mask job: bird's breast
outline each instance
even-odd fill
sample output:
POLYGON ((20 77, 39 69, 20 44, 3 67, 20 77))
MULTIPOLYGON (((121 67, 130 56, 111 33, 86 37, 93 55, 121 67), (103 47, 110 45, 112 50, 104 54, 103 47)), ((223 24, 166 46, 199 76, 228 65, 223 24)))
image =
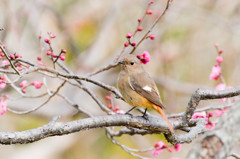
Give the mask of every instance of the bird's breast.
POLYGON ((133 106, 142 107, 152 107, 153 103, 151 102, 147 99, 141 95, 137 93, 131 85, 129 80, 129 76, 128 76, 124 74, 120 74, 118 78, 118 88, 124 99, 127 103, 133 106))

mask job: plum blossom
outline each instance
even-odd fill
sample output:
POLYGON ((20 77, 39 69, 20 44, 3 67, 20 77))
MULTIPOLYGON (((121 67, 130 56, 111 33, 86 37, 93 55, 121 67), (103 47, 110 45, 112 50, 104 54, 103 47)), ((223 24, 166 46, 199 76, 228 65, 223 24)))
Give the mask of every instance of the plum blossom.
POLYGON ((19 85, 19 87, 24 88, 28 86, 28 82, 25 80, 23 80, 19 85))
POLYGON ((221 73, 221 67, 217 64, 212 67, 212 71, 209 77, 210 80, 217 80, 219 77, 221 73))
POLYGON ((142 55, 137 55, 138 60, 139 59, 141 63, 146 64, 150 61, 150 54, 146 51, 144 51, 142 55))
POLYGON ((1 76, 0 77, 0 89, 4 89, 6 87, 6 83, 5 82, 7 81, 5 77, 3 75, 1 76))
POLYGON ((167 144, 161 141, 159 142, 158 142, 154 145, 155 149, 152 151, 152 155, 155 156, 160 155, 158 154, 162 153, 164 148, 167 148, 167 144))
POLYGON ((182 144, 176 144, 174 147, 176 151, 180 151, 180 150, 182 146, 182 144))
POLYGON ((5 100, 6 99, 0 99, 0 115, 4 115, 6 113, 7 109, 7 104, 5 100))
POLYGON ((206 112, 202 111, 204 112, 195 112, 192 117, 191 119, 203 118, 206 119, 207 117, 206 112))
POLYGON ((32 85, 34 85, 36 89, 40 89, 42 86, 42 82, 38 81, 34 81, 33 83, 32 81, 32 85))

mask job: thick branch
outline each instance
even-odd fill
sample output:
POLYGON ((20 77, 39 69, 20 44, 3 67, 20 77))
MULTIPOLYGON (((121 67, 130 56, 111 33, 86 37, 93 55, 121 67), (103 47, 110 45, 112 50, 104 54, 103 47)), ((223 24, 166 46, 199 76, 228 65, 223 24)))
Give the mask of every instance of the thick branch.
MULTIPOLYGON (((0 143, 3 144, 21 144, 30 143, 51 136, 63 135, 85 130, 96 128, 106 127, 113 126, 126 126, 131 127, 148 130, 155 131, 164 132, 168 132, 168 128, 167 125, 162 118, 149 117, 148 121, 142 117, 136 117, 129 115, 108 115, 106 116, 101 116, 83 119, 75 120, 77 121, 65 122, 66 123, 60 122, 51 122, 41 127, 29 130, 18 132, 0 132, 0 143)), ((177 127, 182 124, 178 121, 174 121, 174 126, 177 127)))

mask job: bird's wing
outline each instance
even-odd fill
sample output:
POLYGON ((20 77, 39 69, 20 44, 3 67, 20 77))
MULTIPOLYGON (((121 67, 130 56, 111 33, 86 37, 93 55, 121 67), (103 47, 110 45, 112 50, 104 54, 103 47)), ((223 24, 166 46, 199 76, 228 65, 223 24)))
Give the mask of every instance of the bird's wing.
POLYGON ((135 90, 136 92, 144 97, 154 104, 162 108, 164 108, 164 107, 161 102, 160 95, 159 96, 158 90, 155 83, 149 75, 145 72, 132 76, 130 76, 129 85, 130 83, 131 88, 135 90))

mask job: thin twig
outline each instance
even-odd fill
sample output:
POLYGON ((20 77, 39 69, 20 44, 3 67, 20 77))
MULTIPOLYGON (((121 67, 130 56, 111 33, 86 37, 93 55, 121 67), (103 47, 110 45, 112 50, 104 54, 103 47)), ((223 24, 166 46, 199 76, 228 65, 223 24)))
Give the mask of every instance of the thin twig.
POLYGON ((20 75, 20 73, 13 64, 11 60, 3 47, 0 45, 0 48, 9 62, 11 66, 18 75, 20 75))
POLYGON ((27 114, 33 112, 37 110, 48 103, 51 99, 52 98, 59 92, 61 88, 65 85, 66 81, 64 81, 57 89, 56 91, 52 93, 46 101, 40 105, 25 111, 17 111, 10 108, 8 108, 8 112, 9 111, 16 114, 27 114))

